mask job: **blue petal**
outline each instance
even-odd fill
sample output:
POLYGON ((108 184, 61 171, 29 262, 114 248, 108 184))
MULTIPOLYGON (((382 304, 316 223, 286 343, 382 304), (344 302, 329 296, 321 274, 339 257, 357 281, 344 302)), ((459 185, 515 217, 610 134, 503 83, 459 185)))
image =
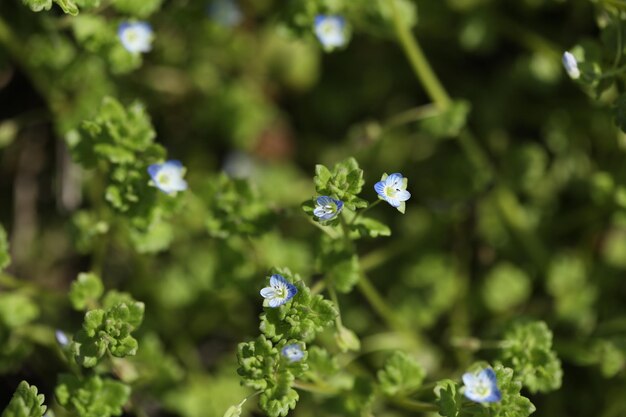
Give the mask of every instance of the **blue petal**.
POLYGON ((339 200, 335 200, 333 199, 337 207, 337 213, 338 213, 342 210, 344 205, 343 201, 339 200))
POLYGON ((131 24, 127 22, 123 22, 119 25, 118 30, 118 36, 121 37, 125 31, 131 27, 131 24))
POLYGON ((273 298, 269 300, 269 306, 273 308, 279 307, 280 306, 286 302, 286 300, 285 299, 273 298))
POLYGON ((298 290, 296 286, 290 283, 287 283, 288 293, 288 294, 285 301, 286 301, 292 298, 297 294, 298 290))
POLYGON ((385 181, 387 185, 393 185, 394 188, 396 188, 400 185, 402 185, 403 176, 399 173, 393 173, 389 175, 385 181))
POLYGON ((163 164, 153 164, 149 166, 147 170, 149 174, 153 180, 156 180, 156 177, 163 166, 163 164))
POLYGON ((411 196, 410 192, 406 190, 402 190, 396 193, 396 199, 398 199, 400 201, 407 201, 411 196))
POLYGON ((143 22, 139 22, 135 23, 135 27, 144 29, 146 31, 150 33, 154 33, 153 32, 151 25, 149 23, 145 22, 141 21, 143 22))
POLYGON ((489 396, 483 399, 482 402, 486 402, 490 403, 493 402, 497 402, 501 400, 501 394, 500 390, 497 387, 493 387, 491 392, 489 396))
POLYGON ((278 274, 273 274, 270 278, 270 285, 273 287, 277 286, 281 283, 287 285, 287 286, 291 285, 282 275, 278 274))
POLYGON ((182 169, 183 168, 183 164, 178 160, 168 160, 162 165, 166 166, 171 167, 178 169, 182 169))
POLYGON ((317 204, 323 206, 331 204, 334 200, 331 197, 327 196, 318 196, 316 200, 317 204))
POLYGON ((264 288, 260 290, 260 295, 265 298, 273 298, 275 295, 275 290, 271 287, 264 287, 264 288))
POLYGON ((327 16, 325 15, 318 15, 315 17, 314 24, 316 27, 323 23, 327 18, 327 16))
POLYGON ((468 387, 472 386, 475 382, 476 377, 475 376, 474 374, 470 373, 464 373, 462 376, 462 378, 464 385, 468 387))
POLYGON ((493 369, 491 368, 486 368, 480 372, 478 376, 480 377, 478 378, 485 378, 491 382, 492 386, 496 386, 497 382, 497 378, 495 373, 493 369))
POLYGON ((384 194, 385 182, 384 181, 378 181, 374 186, 374 188, 378 195, 383 196, 384 198, 384 194))

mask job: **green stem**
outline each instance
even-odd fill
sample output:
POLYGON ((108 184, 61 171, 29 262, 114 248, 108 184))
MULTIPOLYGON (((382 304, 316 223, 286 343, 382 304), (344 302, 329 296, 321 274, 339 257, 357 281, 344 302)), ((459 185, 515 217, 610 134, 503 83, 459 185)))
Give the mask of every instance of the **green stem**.
POLYGON ((442 110, 447 108, 451 102, 450 98, 431 67, 419 45, 417 40, 403 21, 395 0, 389 0, 392 8, 395 29, 399 40, 411 64, 415 73, 433 102, 442 110))
POLYGON ((407 398, 397 397, 389 397, 388 401, 395 405, 403 408, 410 411, 421 412, 435 412, 439 411, 439 407, 437 405, 429 403, 412 400, 407 398))
POLYGON ((293 386, 294 388, 313 393, 331 395, 335 395, 340 394, 338 390, 332 387, 324 385, 320 383, 315 384, 302 381, 294 381, 293 386))
POLYGON ((405 332, 412 333, 408 327, 403 321, 399 320, 394 313, 393 309, 390 308, 383 297, 381 296, 365 274, 362 274, 357 284, 359 290, 379 316, 394 330, 401 333, 405 332))
POLYGON ((367 207, 360 211, 356 213, 356 214, 350 222, 349 224, 351 225, 355 223, 358 217, 372 208, 379 204, 379 203, 383 200, 379 199, 374 202, 368 205, 367 207))
POLYGON ((342 323, 341 314, 339 303, 336 291, 334 287, 329 285, 328 290, 329 294, 333 303, 334 303, 337 310, 336 323, 337 329, 341 329, 343 327, 342 323))

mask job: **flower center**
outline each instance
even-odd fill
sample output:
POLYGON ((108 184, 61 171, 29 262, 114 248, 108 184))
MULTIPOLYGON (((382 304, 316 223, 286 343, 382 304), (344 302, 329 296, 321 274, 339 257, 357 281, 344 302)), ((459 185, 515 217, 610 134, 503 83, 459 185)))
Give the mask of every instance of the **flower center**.
POLYGON ((332 35, 336 32, 336 28, 334 24, 331 22, 326 22, 322 24, 321 31, 326 35, 332 35))
POLYGON ((484 382, 478 382, 474 388, 474 389, 477 395, 481 397, 486 397, 489 395, 490 389, 488 385, 483 383, 484 382))
POLYGON ((132 29, 128 29, 126 32, 126 37, 129 42, 135 42, 139 39, 139 35, 136 30, 132 29))
POLYGON ((397 192, 401 190, 391 187, 386 187, 385 192, 385 194, 389 197, 394 198, 397 192))
POLYGON ((170 176, 164 173, 160 174, 159 175, 157 181, 162 185, 166 185, 170 183, 170 176))
POLYGON ((286 288, 281 286, 277 286, 276 288, 275 286, 275 290, 277 298, 285 298, 286 294, 286 288))

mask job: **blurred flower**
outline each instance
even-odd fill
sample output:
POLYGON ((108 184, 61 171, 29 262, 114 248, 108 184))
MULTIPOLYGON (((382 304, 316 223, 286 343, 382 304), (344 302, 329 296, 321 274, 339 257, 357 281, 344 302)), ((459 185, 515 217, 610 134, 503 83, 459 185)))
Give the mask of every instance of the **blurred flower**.
POLYGON ((403 214, 405 210, 405 202, 412 196, 406 189, 408 180, 399 173, 394 173, 390 175, 383 174, 381 180, 375 184, 374 188, 377 193, 379 198, 386 201, 391 205, 396 208, 403 214))
POLYGON ((153 164, 148 167, 148 172, 151 177, 154 184, 157 188, 167 194, 174 194, 179 191, 187 190, 187 183, 183 178, 185 171, 185 169, 179 160, 170 160, 160 164, 153 164))
POLYGON ((343 206, 343 201, 334 199, 328 196, 321 196, 316 199, 317 204, 313 212, 313 214, 321 220, 330 220, 336 217, 342 210, 343 206))
POLYGON ((488 403, 500 401, 501 397, 501 393, 497 386, 497 381, 495 373, 492 368, 486 368, 476 374, 470 373, 465 373, 462 377, 465 387, 464 395, 470 400, 481 403, 488 403))
POLYGON ((233 0, 215 0, 209 5, 208 12, 211 18, 218 23, 226 27, 235 27, 244 19, 240 8, 237 2, 233 0))
POLYGON ((281 353, 286 358, 291 362, 297 362, 303 359, 304 353, 301 348, 298 344, 290 344, 282 348, 281 353))
POLYGON ((263 288, 259 293, 267 300, 270 307, 275 308, 284 304, 297 294, 297 288, 289 282, 280 274, 273 274, 270 279, 270 286, 263 288))
POLYGON ((145 22, 124 22, 119 25, 118 32, 118 36, 122 44, 126 50, 132 53, 142 53, 149 52, 152 47, 152 43, 154 36, 151 26, 145 22))
POLYGON ((332 15, 319 15, 315 17, 314 28, 315 34, 325 50, 330 51, 336 48, 344 46, 346 43, 346 25, 345 20, 342 16, 332 15))
POLYGON ((67 336, 64 332, 60 330, 56 330, 55 335, 57 341, 60 346, 64 347, 68 345, 69 341, 68 337, 67 336))
POLYGON ((578 79, 581 75, 580 71, 578 67, 578 63, 576 59, 572 53, 565 51, 562 58, 563 65, 570 78, 574 79, 578 79))
POLYGON ((254 173, 257 169, 257 165, 255 161, 248 153, 240 151, 231 151, 226 156, 222 168, 231 178, 243 179, 252 177, 254 173))

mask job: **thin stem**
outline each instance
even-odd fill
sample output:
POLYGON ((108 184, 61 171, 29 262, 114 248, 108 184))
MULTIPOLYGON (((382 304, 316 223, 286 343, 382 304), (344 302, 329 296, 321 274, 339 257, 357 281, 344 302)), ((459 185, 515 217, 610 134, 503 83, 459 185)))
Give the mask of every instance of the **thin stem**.
POLYGON ((356 222, 357 218, 361 215, 377 205, 383 200, 379 199, 374 202, 368 205, 367 207, 360 211, 356 213, 356 214, 350 222, 349 224, 352 225, 356 222))
POLYGON ((337 329, 341 329, 343 327, 342 323, 341 314, 339 303, 336 291, 334 287, 329 285, 328 290, 329 294, 333 303, 334 303, 337 310, 336 323, 337 329))
POLYGON ((307 382, 301 381, 294 381, 293 386, 294 388, 313 393, 330 395, 334 395, 339 394, 338 390, 332 387, 326 385, 322 385, 322 383, 317 383, 315 384, 307 382))
POLYGON ((399 40, 411 64, 416 75, 422 84, 432 101, 442 110, 447 108, 451 102, 450 98, 434 72, 422 51, 417 40, 403 21, 395 0, 389 0, 393 14, 394 25, 399 40))
POLYGON ((410 330, 406 324, 397 318, 392 309, 388 305, 383 297, 381 296, 365 274, 362 274, 357 284, 360 291, 372 307, 385 322, 393 329, 401 333, 406 332, 410 333, 410 330))
POLYGON ((397 397, 389 397, 388 401, 395 405, 403 408, 410 411, 421 412, 434 412, 439 411, 439 407, 434 404, 424 402, 412 400, 407 398, 397 397))

